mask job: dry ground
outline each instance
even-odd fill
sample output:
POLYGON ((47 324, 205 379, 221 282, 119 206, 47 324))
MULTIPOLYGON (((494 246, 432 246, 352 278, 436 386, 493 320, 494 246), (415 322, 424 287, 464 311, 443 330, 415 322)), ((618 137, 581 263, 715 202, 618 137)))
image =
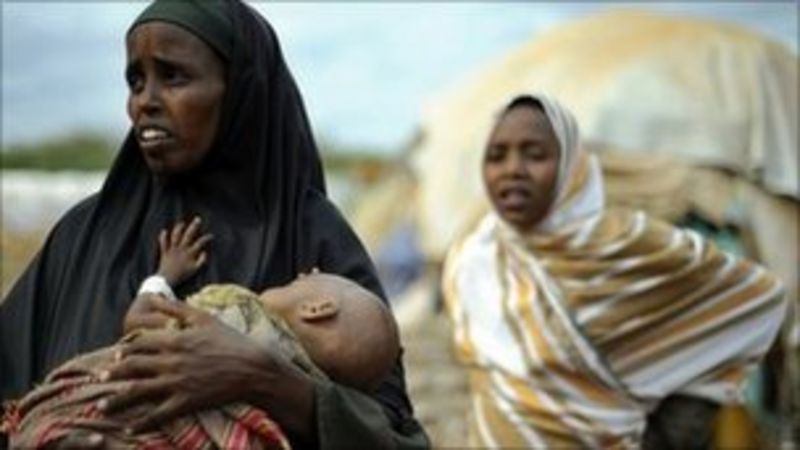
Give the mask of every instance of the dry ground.
POLYGON ((45 231, 33 231, 22 233, 8 231, 6 228, 0 229, 0 301, 1 303, 13 283, 28 264, 36 252, 40 247, 45 235, 45 231))
POLYGON ((436 448, 464 448, 467 442, 467 432, 465 420, 468 403, 467 379, 464 371, 458 367, 452 352, 449 322, 443 314, 428 314, 412 326, 401 326, 405 351, 406 374, 409 393, 415 408, 415 414, 427 432, 436 448))

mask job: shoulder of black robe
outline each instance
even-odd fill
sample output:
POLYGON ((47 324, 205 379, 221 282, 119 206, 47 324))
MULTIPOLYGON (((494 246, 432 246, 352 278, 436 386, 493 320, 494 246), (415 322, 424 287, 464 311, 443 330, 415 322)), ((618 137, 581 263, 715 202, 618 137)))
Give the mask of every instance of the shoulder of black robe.
POLYGON ((47 358, 46 353, 52 350, 53 343, 47 337, 47 330, 53 328, 52 320, 58 315, 58 303, 50 301, 65 279, 80 269, 66 265, 72 250, 70 243, 79 236, 84 229, 90 213, 99 197, 95 194, 75 205, 57 222, 48 234, 42 247, 16 282, 0 306, 0 400, 6 400, 20 396, 31 388, 31 380, 40 379, 43 369, 40 365, 47 358))

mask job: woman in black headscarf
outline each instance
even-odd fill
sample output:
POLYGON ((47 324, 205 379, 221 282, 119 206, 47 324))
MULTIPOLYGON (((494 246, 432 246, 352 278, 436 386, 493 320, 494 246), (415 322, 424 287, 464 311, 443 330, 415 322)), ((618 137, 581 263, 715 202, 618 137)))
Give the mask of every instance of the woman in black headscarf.
POLYGON ((21 396, 49 371, 72 356, 110 344, 122 335, 123 328, 160 327, 172 316, 195 326, 181 331, 154 332, 152 338, 134 348, 109 372, 112 379, 131 379, 128 389, 101 406, 108 414, 145 401, 155 401, 156 407, 132 427, 141 429, 195 410, 242 400, 267 410, 298 446, 379 448, 399 446, 427 446, 427 439, 415 420, 406 394, 401 361, 371 397, 332 383, 315 383, 277 355, 264 353, 214 319, 154 296, 141 296, 133 301, 138 283, 155 270, 158 232, 181 219, 197 215, 214 236, 207 265, 194 277, 176 288, 181 297, 211 282, 237 283, 258 291, 290 282, 297 274, 314 268, 348 277, 384 298, 372 265, 356 236, 326 196, 321 165, 299 93, 283 59, 275 33, 261 16, 238 0, 158 1, 150 5, 134 22, 127 35, 129 100, 128 110, 133 125, 100 192, 84 200, 65 215, 52 230, 44 246, 0 307, 0 392, 3 400, 21 396))

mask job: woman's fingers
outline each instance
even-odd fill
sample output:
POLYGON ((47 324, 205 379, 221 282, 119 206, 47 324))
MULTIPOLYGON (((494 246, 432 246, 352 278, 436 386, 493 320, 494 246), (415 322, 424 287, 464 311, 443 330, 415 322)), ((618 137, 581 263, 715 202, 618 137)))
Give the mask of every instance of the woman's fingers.
POLYGON ((112 415, 129 407, 146 402, 169 396, 175 387, 176 381, 176 377, 163 377, 159 378, 147 379, 130 381, 125 388, 118 392, 100 400, 97 405, 98 409, 108 415, 112 415))
POLYGON ((151 309, 152 313, 159 313, 186 323, 194 313, 196 309, 182 302, 169 300, 161 296, 156 297, 149 305, 151 309))
POLYGON ((125 380, 124 387, 116 393, 98 402, 98 408, 106 414, 111 414, 141 403, 171 396, 180 389, 180 381, 183 377, 182 373, 180 332, 172 330, 157 330, 143 332, 130 342, 119 345, 118 353, 114 357, 116 362, 100 373, 101 381, 125 380))
POLYGON ((145 313, 133 315, 126 319, 124 327, 124 331, 126 334, 136 330, 149 329, 157 329, 164 328, 168 322, 172 319, 172 317, 160 312, 151 312, 149 313, 145 313))
POLYGON ((148 354, 171 352, 182 350, 184 346, 181 342, 181 332, 177 330, 162 329, 164 330, 148 330, 140 334, 133 340, 124 344, 119 344, 119 359, 126 359, 129 355, 148 354))
POLYGON ((182 302, 177 302, 164 300, 153 305, 157 311, 177 319, 182 323, 186 325, 193 326, 205 324, 213 316, 201 310, 188 305, 182 302))
POLYGON ((169 300, 160 295, 150 294, 141 294, 134 302, 125 318, 124 325, 124 329, 125 333, 129 333, 138 329, 145 329, 164 328, 172 319, 185 320, 187 314, 186 310, 187 306, 182 303, 169 300))
POLYGON ((138 433, 148 431, 161 424, 189 412, 184 410, 187 402, 181 400, 182 397, 178 395, 172 395, 162 402, 157 406, 149 411, 143 418, 137 420, 131 425, 131 429, 134 433, 138 433))
POLYGON ((175 366, 174 357, 146 353, 141 350, 137 353, 132 352, 124 353, 125 349, 120 349, 120 353, 116 356, 117 363, 102 371, 100 377, 101 381, 122 380, 129 380, 142 378, 156 375, 169 369, 175 366))
POLYGON ((154 301, 151 305, 153 312, 162 313, 177 319, 182 319, 190 313, 190 307, 182 302, 167 300, 166 298, 160 297, 158 301, 154 301))
POLYGON ((117 363, 109 365, 106 375, 100 375, 106 380, 115 380, 119 391, 98 402, 98 408, 108 414, 113 415, 137 405, 149 404, 144 414, 135 418, 141 421, 127 424, 135 431, 147 430, 160 423, 190 412, 252 398, 252 380, 270 379, 296 373, 283 371, 290 366, 271 351, 266 351, 243 335, 228 327, 207 313, 210 323, 181 330, 164 330, 144 331, 129 342, 120 345, 121 353, 117 363))
POLYGON ((159 295, 153 294, 141 294, 135 298, 125 317, 123 325, 123 329, 126 334, 136 330, 141 329, 163 328, 172 316, 156 309, 156 305, 161 305, 167 303, 173 303, 159 295))
POLYGON ((188 325, 201 325, 207 323, 212 316, 205 312, 181 302, 172 301, 157 295, 147 295, 147 298, 137 298, 125 318, 124 327, 125 334, 140 329, 150 329, 165 328, 171 321, 176 320, 180 323, 188 325))

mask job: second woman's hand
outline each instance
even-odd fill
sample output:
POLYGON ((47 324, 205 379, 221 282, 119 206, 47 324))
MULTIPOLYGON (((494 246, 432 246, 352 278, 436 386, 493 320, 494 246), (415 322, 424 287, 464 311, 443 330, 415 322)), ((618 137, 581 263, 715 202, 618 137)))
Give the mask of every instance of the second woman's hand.
POLYGON ((130 342, 120 345, 117 362, 106 370, 101 376, 108 380, 128 380, 125 389, 111 396, 98 406, 107 414, 112 415, 131 406, 147 402, 152 404, 146 415, 130 425, 132 432, 147 431, 160 424, 183 415, 236 402, 243 402, 262 409, 286 431, 313 439, 313 385, 312 380, 276 351, 263 347, 204 312, 180 303, 156 301, 147 304, 153 308, 148 314, 160 314, 177 319, 189 327, 181 330, 149 330, 130 342))

